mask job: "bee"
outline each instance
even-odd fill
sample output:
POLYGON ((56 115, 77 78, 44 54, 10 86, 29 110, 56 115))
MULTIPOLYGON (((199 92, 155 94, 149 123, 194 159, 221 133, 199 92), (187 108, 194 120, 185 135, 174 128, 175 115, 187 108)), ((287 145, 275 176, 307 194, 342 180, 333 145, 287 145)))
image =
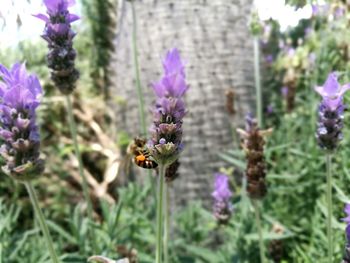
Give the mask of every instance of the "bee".
POLYGON ((134 157, 134 163, 140 167, 147 169, 153 169, 157 167, 158 165, 154 160, 150 159, 150 154, 146 148, 145 149, 146 141, 147 140, 140 138, 135 138, 133 143, 129 146, 129 151, 134 157))

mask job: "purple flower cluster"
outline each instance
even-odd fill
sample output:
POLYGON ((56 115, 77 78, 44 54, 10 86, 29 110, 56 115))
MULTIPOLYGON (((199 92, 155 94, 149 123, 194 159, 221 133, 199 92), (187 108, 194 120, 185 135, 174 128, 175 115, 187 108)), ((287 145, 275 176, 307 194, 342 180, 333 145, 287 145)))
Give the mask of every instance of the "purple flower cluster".
POLYGON ((343 259, 343 263, 350 263, 350 203, 347 203, 345 206, 344 211, 347 215, 347 217, 342 219, 344 220, 342 221, 346 222, 347 225, 345 230, 346 236, 346 240, 347 240, 345 248, 345 254, 343 259))
POLYGON ((49 51, 47 58, 48 67, 52 70, 51 74, 51 78, 55 84, 63 94, 69 94, 74 90, 76 82, 79 77, 79 73, 75 66, 75 62, 76 52, 73 48, 73 39, 75 35, 71 28, 71 23, 79 19, 78 15, 70 14, 67 8, 75 4, 75 0, 44 0, 47 10, 48 16, 41 14, 34 15, 46 23, 45 31, 42 36, 48 43, 49 51))
POLYGON ((337 6, 334 10, 334 16, 337 20, 338 19, 344 16, 346 12, 346 9, 342 6, 337 6))
POLYGON ((320 147, 327 150, 332 151, 336 149, 340 140, 341 140, 343 136, 341 131, 343 126, 343 115, 345 107, 343 103, 343 96, 346 91, 350 88, 350 84, 348 84, 341 86, 338 82, 336 73, 330 73, 324 85, 320 87, 315 88, 316 92, 320 94, 323 99, 319 107, 318 113, 319 117, 317 128, 316 136, 320 147))
POLYGON ((0 83, 0 124, 1 122, 0 134, 1 142, 0 153, 6 163, 2 167, 2 171, 8 175, 14 178, 22 181, 29 180, 41 174, 44 168, 44 161, 39 157, 40 153, 40 139, 38 126, 36 124, 36 109, 40 103, 40 98, 42 94, 42 89, 37 77, 34 75, 28 75, 24 64, 16 63, 10 70, 0 64, 0 75, 4 81, 0 83))
POLYGON ((326 16, 330 9, 330 5, 328 4, 322 4, 324 5, 318 4, 314 4, 310 5, 312 6, 312 15, 313 17, 320 16, 326 16))
POLYGON ((160 81, 153 84, 153 89, 157 97, 153 111, 153 124, 151 128, 151 139, 148 145, 153 157, 158 164, 169 165, 177 159, 183 147, 182 144, 182 120, 186 112, 183 97, 188 89, 185 79, 184 65, 176 48, 168 52, 163 62, 164 74, 160 81))
POLYGON ((213 209, 214 215, 217 220, 219 224, 224 224, 228 223, 229 220, 232 212, 232 206, 230 202, 231 196, 232 198, 232 193, 230 190, 229 183, 229 179, 227 175, 221 173, 217 173, 215 174, 215 178, 214 193, 213 191, 212 196, 214 199, 214 205, 213 209))

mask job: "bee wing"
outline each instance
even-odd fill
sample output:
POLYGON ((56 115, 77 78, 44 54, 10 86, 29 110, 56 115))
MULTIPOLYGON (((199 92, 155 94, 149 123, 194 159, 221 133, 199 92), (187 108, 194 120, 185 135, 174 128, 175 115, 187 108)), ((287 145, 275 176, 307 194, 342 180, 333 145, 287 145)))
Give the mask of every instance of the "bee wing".
POLYGON ((128 153, 127 153, 124 158, 120 161, 119 168, 117 172, 117 177, 115 178, 120 178, 122 181, 127 179, 130 173, 132 165, 133 159, 133 155, 128 153))
POLYGON ((120 174, 120 171, 123 159, 121 161, 120 158, 115 158, 114 160, 110 161, 107 165, 104 177, 104 181, 108 184, 112 183, 113 182, 117 179, 120 174))

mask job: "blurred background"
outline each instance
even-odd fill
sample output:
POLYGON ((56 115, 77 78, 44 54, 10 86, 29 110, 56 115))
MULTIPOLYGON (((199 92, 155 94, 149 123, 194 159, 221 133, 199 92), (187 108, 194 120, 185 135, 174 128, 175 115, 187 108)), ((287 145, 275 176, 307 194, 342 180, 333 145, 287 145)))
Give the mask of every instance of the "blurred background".
MULTIPOLYGON (((330 71, 337 71, 341 83, 349 83, 349 42, 350 4, 347 0, 320 1, 298 0, 258 0, 254 2, 242 0, 134 0, 138 33, 138 42, 142 87, 147 109, 151 107, 154 97, 150 84, 158 80, 162 73, 161 60, 169 48, 177 47, 186 63, 186 74, 190 89, 186 97, 188 113, 184 120, 184 135, 185 149, 180 160, 179 177, 171 185, 172 216, 170 250, 172 263, 195 263, 259 262, 257 235, 251 203, 246 195, 242 178, 245 162, 236 129, 244 126, 244 118, 247 112, 255 112, 253 36, 249 28, 253 21, 258 24, 263 97, 264 128, 273 128, 273 133, 268 139, 266 147, 268 194, 263 203, 263 221, 264 237, 270 262, 325 262, 327 244, 325 223, 326 207, 325 166, 323 153, 316 144, 315 135, 319 97, 313 90, 314 86, 323 84, 330 71), (234 196, 232 200, 234 211, 228 226, 218 226, 212 214, 213 174, 220 171, 230 175, 234 196)), ((132 12, 130 2, 122 0, 76 0, 77 4, 70 11, 82 17, 72 25, 77 34, 73 45, 78 51, 77 66, 81 75, 74 97, 74 116, 78 124, 79 141, 94 208, 95 227, 99 248, 98 253, 114 258, 127 257, 133 262, 153 262, 155 238, 155 179, 141 169, 134 166, 127 151, 128 145, 139 132, 138 100, 135 85, 132 51, 132 12)), ((46 93, 39 111, 43 154, 46 160, 45 174, 34 182, 51 231, 63 262, 84 262, 91 254, 91 240, 87 239, 87 222, 84 216, 86 210, 78 168, 68 128, 63 97, 52 84, 46 64, 47 43, 40 37, 43 31, 43 23, 31 15, 46 12, 41 0, 1 0, 0 17, 0 63, 9 66, 18 61, 25 61, 29 70, 38 75, 46 93)), ((0 173, 0 263, 48 262, 48 254, 33 216, 29 199, 23 186, 0 173)), ((350 189, 348 112, 346 113, 343 144, 334 158, 334 246, 337 262, 341 260, 345 243, 343 216, 343 205, 348 199, 350 189)), ((151 125, 151 116, 147 113, 147 123, 151 125)))

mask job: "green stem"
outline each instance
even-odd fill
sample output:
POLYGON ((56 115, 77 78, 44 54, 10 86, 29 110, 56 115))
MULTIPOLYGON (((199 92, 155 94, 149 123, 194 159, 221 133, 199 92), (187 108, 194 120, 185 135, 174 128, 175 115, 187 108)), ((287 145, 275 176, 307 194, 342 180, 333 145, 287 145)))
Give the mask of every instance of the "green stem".
MULTIPOLYGON (((132 42, 134 65, 136 84, 136 88, 139 102, 138 105, 140 120, 141 124, 139 128, 140 128, 140 134, 143 136, 147 136, 147 131, 145 115, 144 97, 143 95, 140 76, 140 72, 138 59, 137 36, 137 18, 134 4, 134 0, 131 0, 132 14, 133 23, 132 42)), ((156 193, 155 187, 153 183, 152 173, 149 169, 148 172, 148 178, 152 193, 156 193)))
MULTIPOLYGON (((78 167, 80 176, 82 180, 82 185, 84 197, 87 204, 87 211, 89 220, 92 224, 93 220, 93 213, 92 202, 90 198, 88 185, 86 177, 84 171, 82 160, 79 148, 77 137, 77 133, 76 124, 73 115, 73 109, 70 97, 70 95, 66 95, 67 105, 68 116, 71 135, 73 141, 75 152, 76 157, 78 160, 78 167)), ((92 228, 90 228, 90 235, 92 239, 93 247, 95 252, 97 252, 97 245, 94 232, 92 228)))
POLYGON ((254 72, 255 78, 256 98, 256 113, 259 127, 262 128, 263 126, 263 121, 262 110, 263 112, 262 105, 262 93, 261 88, 260 69, 260 64, 259 39, 256 35, 254 38, 254 72))
POLYGON ((332 156, 329 152, 326 156, 327 174, 327 204, 328 208, 327 223, 327 227, 328 247, 328 262, 332 262, 333 249, 332 234, 332 156))
POLYGON ((30 182, 26 182, 24 183, 28 192, 38 220, 45 239, 48 247, 51 258, 53 263, 58 263, 60 262, 56 254, 50 234, 45 218, 40 208, 38 200, 36 195, 35 190, 30 182))
POLYGON ((259 238, 259 242, 260 258, 261 263, 265 263, 265 252, 263 238, 262 228, 258 204, 256 200, 252 200, 252 202, 254 207, 256 224, 257 226, 259 238))
POLYGON ((137 24, 136 13, 134 5, 134 1, 131 1, 132 11, 133 24, 132 41, 133 52, 134 64, 135 73, 136 85, 139 103, 138 104, 140 117, 141 125, 140 130, 142 135, 145 136, 147 135, 147 130, 145 118, 144 99, 144 98, 141 85, 140 74, 138 58, 137 37, 137 24))
POLYGON ((169 207, 169 203, 170 201, 169 196, 168 185, 169 184, 165 183, 164 188, 164 238, 163 242, 164 252, 164 263, 168 263, 168 249, 169 231, 170 226, 169 207))
POLYGON ((162 247, 163 227, 163 197, 165 180, 165 176, 166 166, 162 164, 160 165, 159 166, 158 185, 157 196, 157 226, 156 247, 156 263, 161 263, 162 261, 162 247))

